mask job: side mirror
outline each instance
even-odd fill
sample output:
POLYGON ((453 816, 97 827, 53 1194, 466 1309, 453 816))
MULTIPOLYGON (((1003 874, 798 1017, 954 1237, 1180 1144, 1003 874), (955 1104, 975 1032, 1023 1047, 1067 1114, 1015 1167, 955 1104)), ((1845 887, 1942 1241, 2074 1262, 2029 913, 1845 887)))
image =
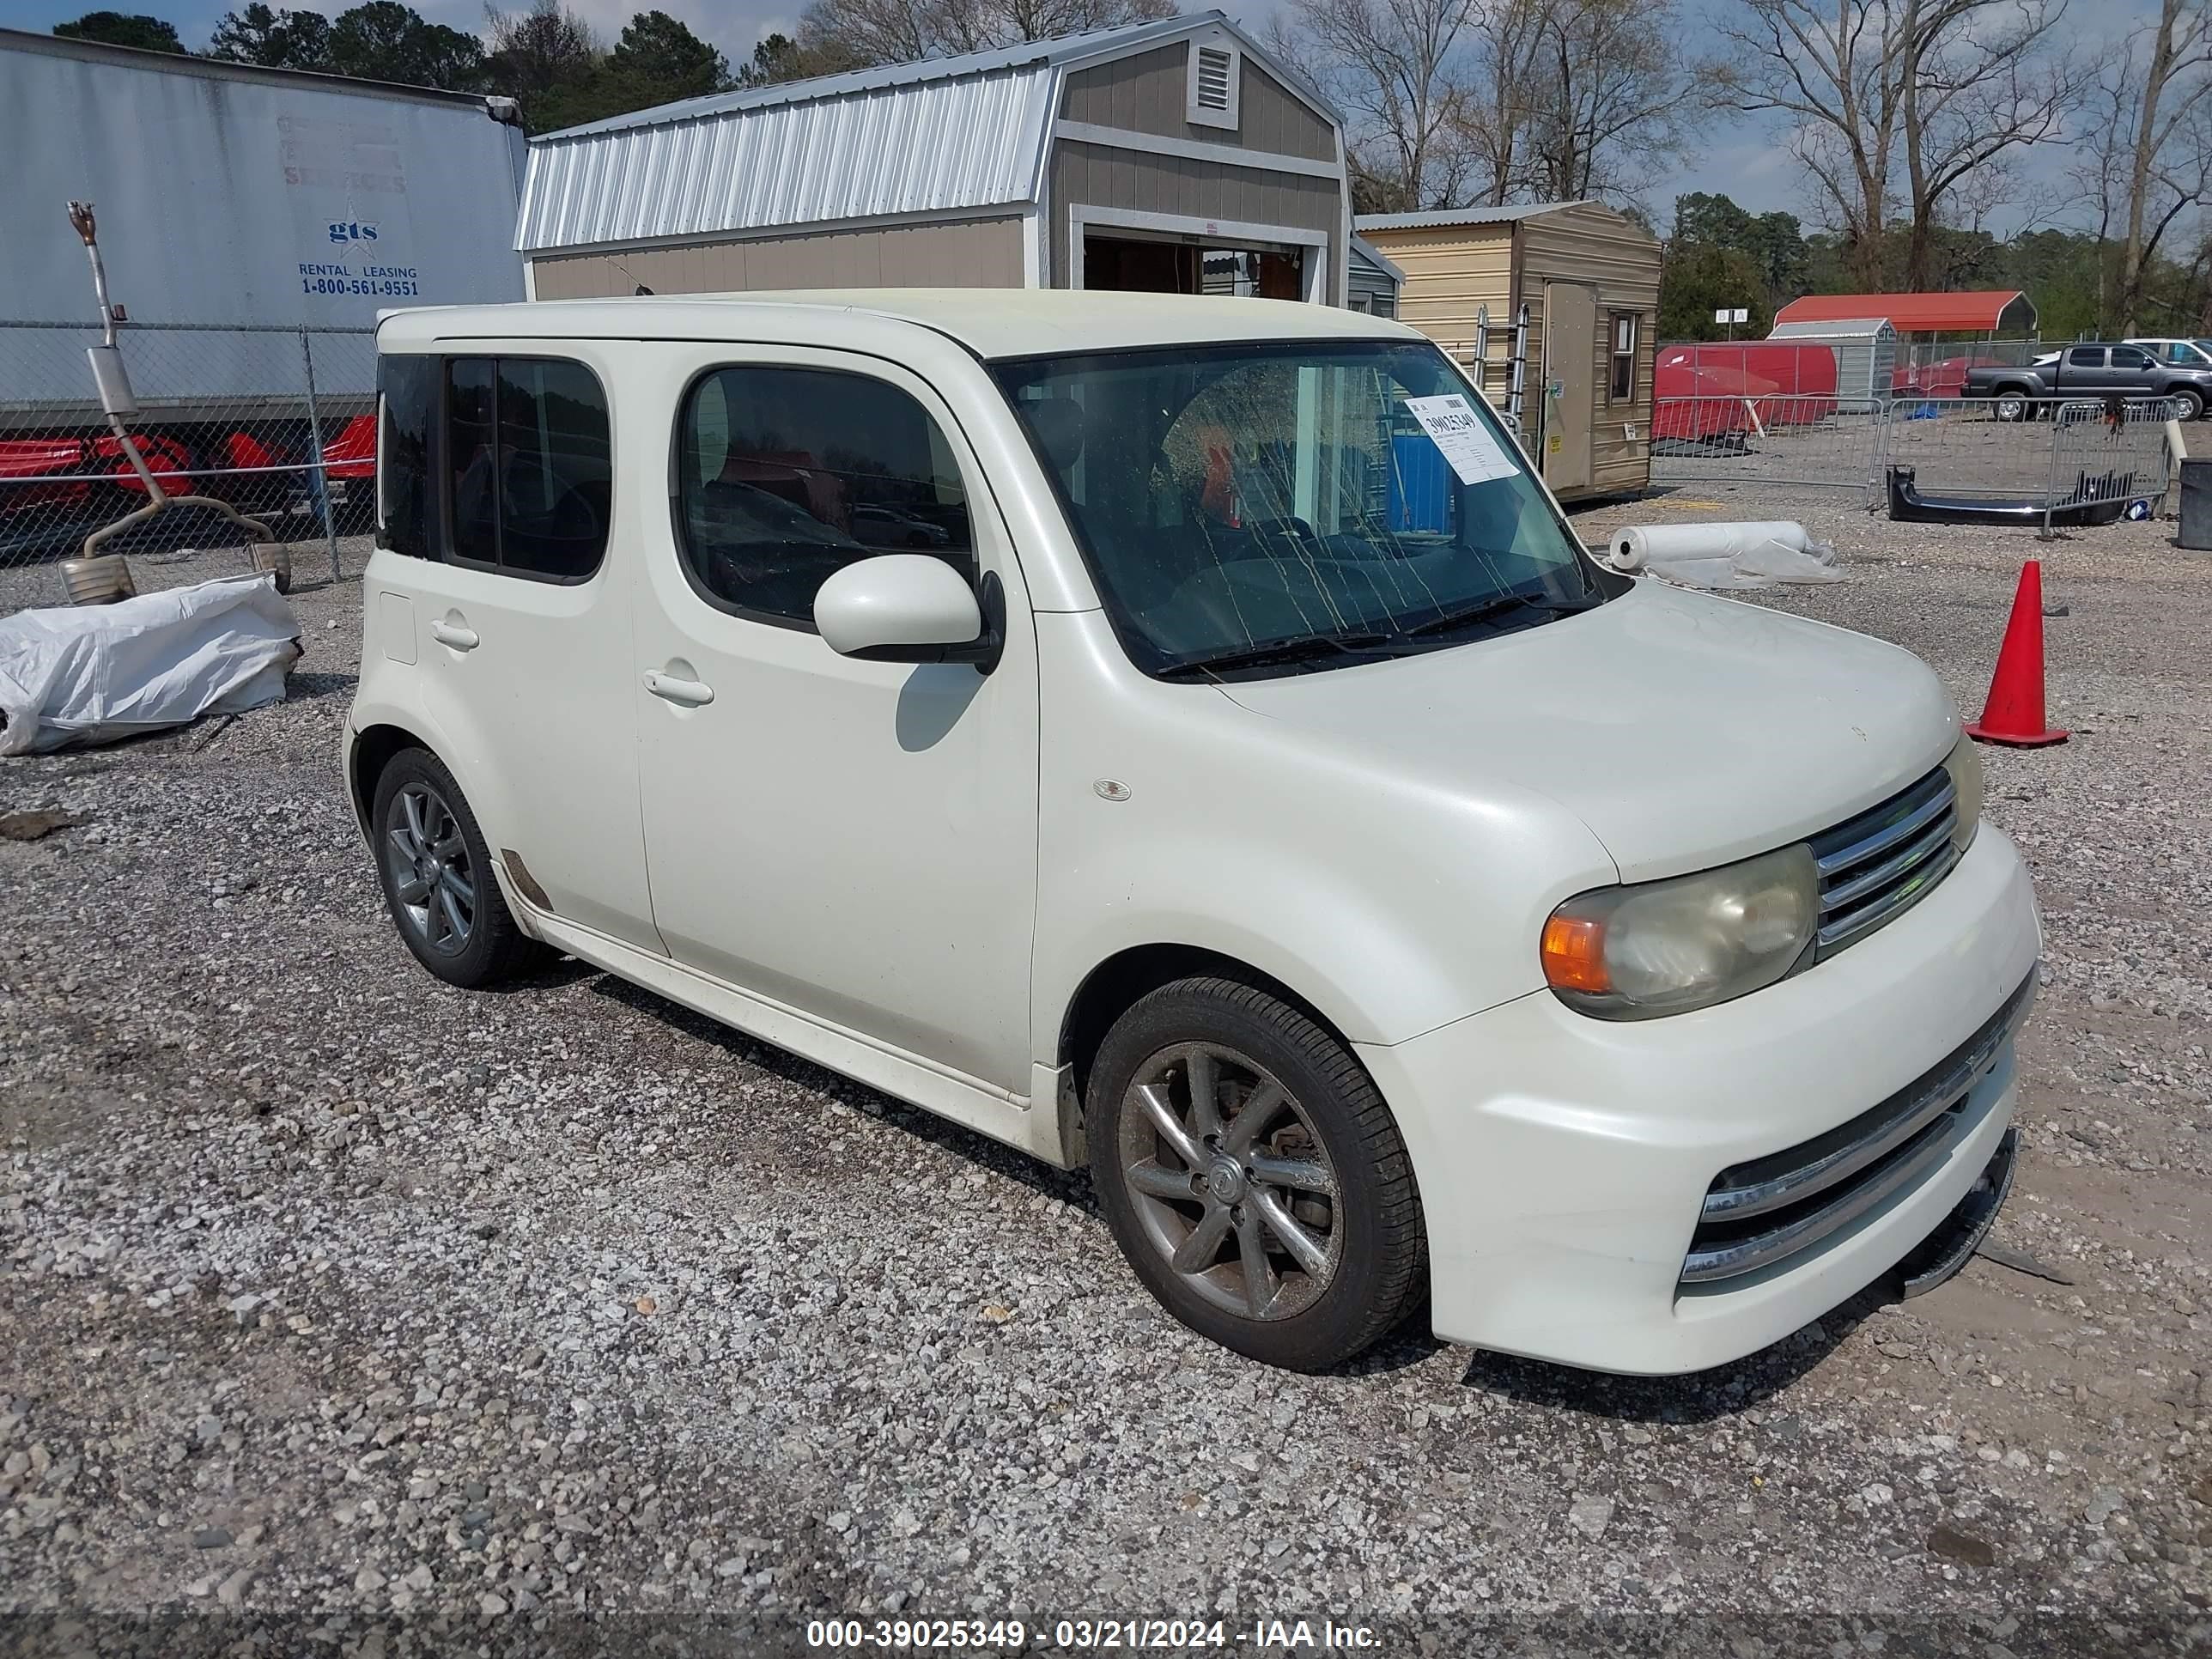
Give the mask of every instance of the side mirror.
POLYGON ((987 674, 998 664, 1004 637, 1004 597, 996 574, 986 574, 981 604, 967 580, 946 562, 928 554, 884 554, 857 561, 836 572, 819 587, 814 605, 814 622, 824 642, 840 654, 866 660, 916 663, 969 662, 987 674))

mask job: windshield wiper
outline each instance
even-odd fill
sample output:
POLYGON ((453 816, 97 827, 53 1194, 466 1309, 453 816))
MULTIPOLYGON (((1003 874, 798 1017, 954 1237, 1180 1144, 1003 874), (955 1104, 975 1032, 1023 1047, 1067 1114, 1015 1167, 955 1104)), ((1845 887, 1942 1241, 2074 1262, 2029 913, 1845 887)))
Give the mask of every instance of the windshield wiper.
POLYGON ((1177 660, 1158 671, 1160 678, 1186 678, 1224 670, 1293 663, 1329 654, 1358 655, 1390 642, 1391 635, 1373 632, 1317 635, 1259 643, 1251 646, 1177 660))
POLYGON ((1515 610, 1528 607, 1554 614, 1568 614, 1588 607, 1523 594, 1510 593, 1494 596, 1467 608, 1445 614, 1403 630, 1404 637, 1416 637, 1472 626, 1502 617, 1515 610))

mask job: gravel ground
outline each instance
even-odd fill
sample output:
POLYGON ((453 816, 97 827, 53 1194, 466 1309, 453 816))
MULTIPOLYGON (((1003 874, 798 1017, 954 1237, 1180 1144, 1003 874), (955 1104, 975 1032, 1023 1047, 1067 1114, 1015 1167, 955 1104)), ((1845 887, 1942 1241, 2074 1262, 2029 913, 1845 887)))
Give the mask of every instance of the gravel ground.
MULTIPOLYGON (((295 592, 309 649, 285 705, 99 752, 0 763, 0 811, 58 805, 86 822, 0 852, 0 1645, 23 1651, 404 1653, 801 1650, 808 1618, 912 1619, 1222 1618, 1227 1652, 1281 1651, 1254 1622, 1329 1618, 1370 1629, 1381 1652, 2184 1652, 2210 1640, 2212 1063, 2212 805, 2207 799, 2212 567, 2140 524, 2045 545, 2054 718, 2076 735, 2056 750, 1990 753, 1990 810, 2033 863, 2050 933, 2047 991, 2024 1040, 2023 1173, 1996 1238, 2063 1281, 1979 1261, 1937 1293, 1898 1307, 1864 1298, 1751 1360, 1686 1379, 1612 1380, 1398 1336, 1346 1375, 1304 1378, 1259 1370, 1181 1331, 1124 1271, 1082 1178, 1060 1175, 571 963, 502 995, 448 991, 416 969, 386 922, 333 764, 358 656, 358 546, 344 580, 295 592)), ((1838 493, 1720 490, 1588 511, 1578 522, 1796 516, 1842 546, 1851 580, 1758 598, 1909 646, 1976 708, 2029 538, 1887 523, 1838 493)), ((55 597, 52 568, 0 574, 0 610, 55 597)), ((230 555, 139 569, 147 586, 235 568, 230 555)))

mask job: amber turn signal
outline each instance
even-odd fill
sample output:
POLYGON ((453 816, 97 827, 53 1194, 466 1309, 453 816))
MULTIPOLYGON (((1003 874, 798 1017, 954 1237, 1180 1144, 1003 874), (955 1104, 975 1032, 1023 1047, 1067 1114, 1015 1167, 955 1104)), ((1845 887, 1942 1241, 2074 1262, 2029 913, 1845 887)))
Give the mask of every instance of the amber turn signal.
POLYGON ((1595 919, 1555 914, 1547 920, 1541 937, 1541 958, 1547 982, 1553 988, 1605 994, 1613 989, 1603 953, 1604 923, 1595 919))

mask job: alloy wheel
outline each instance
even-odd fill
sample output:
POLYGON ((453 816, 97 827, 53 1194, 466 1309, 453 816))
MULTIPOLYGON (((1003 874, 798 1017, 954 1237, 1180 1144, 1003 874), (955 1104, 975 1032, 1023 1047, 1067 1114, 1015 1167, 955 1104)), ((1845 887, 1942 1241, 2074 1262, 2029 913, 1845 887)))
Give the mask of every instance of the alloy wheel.
POLYGON ((428 948, 441 955, 456 956, 465 951, 475 930, 477 902, 477 877, 461 827, 450 806, 435 789, 421 782, 410 782, 394 795, 386 816, 386 861, 398 905, 408 923, 428 948))
POLYGON ((1340 1182, 1322 1141, 1305 1110, 1275 1077, 1233 1048, 1211 1042, 1185 1042, 1161 1049, 1137 1069, 1122 1107, 1117 1165, 1140 1230, 1183 1283, 1209 1303, 1242 1317, 1269 1321, 1290 1318, 1310 1307, 1326 1291, 1341 1263, 1344 1244, 1340 1182))

